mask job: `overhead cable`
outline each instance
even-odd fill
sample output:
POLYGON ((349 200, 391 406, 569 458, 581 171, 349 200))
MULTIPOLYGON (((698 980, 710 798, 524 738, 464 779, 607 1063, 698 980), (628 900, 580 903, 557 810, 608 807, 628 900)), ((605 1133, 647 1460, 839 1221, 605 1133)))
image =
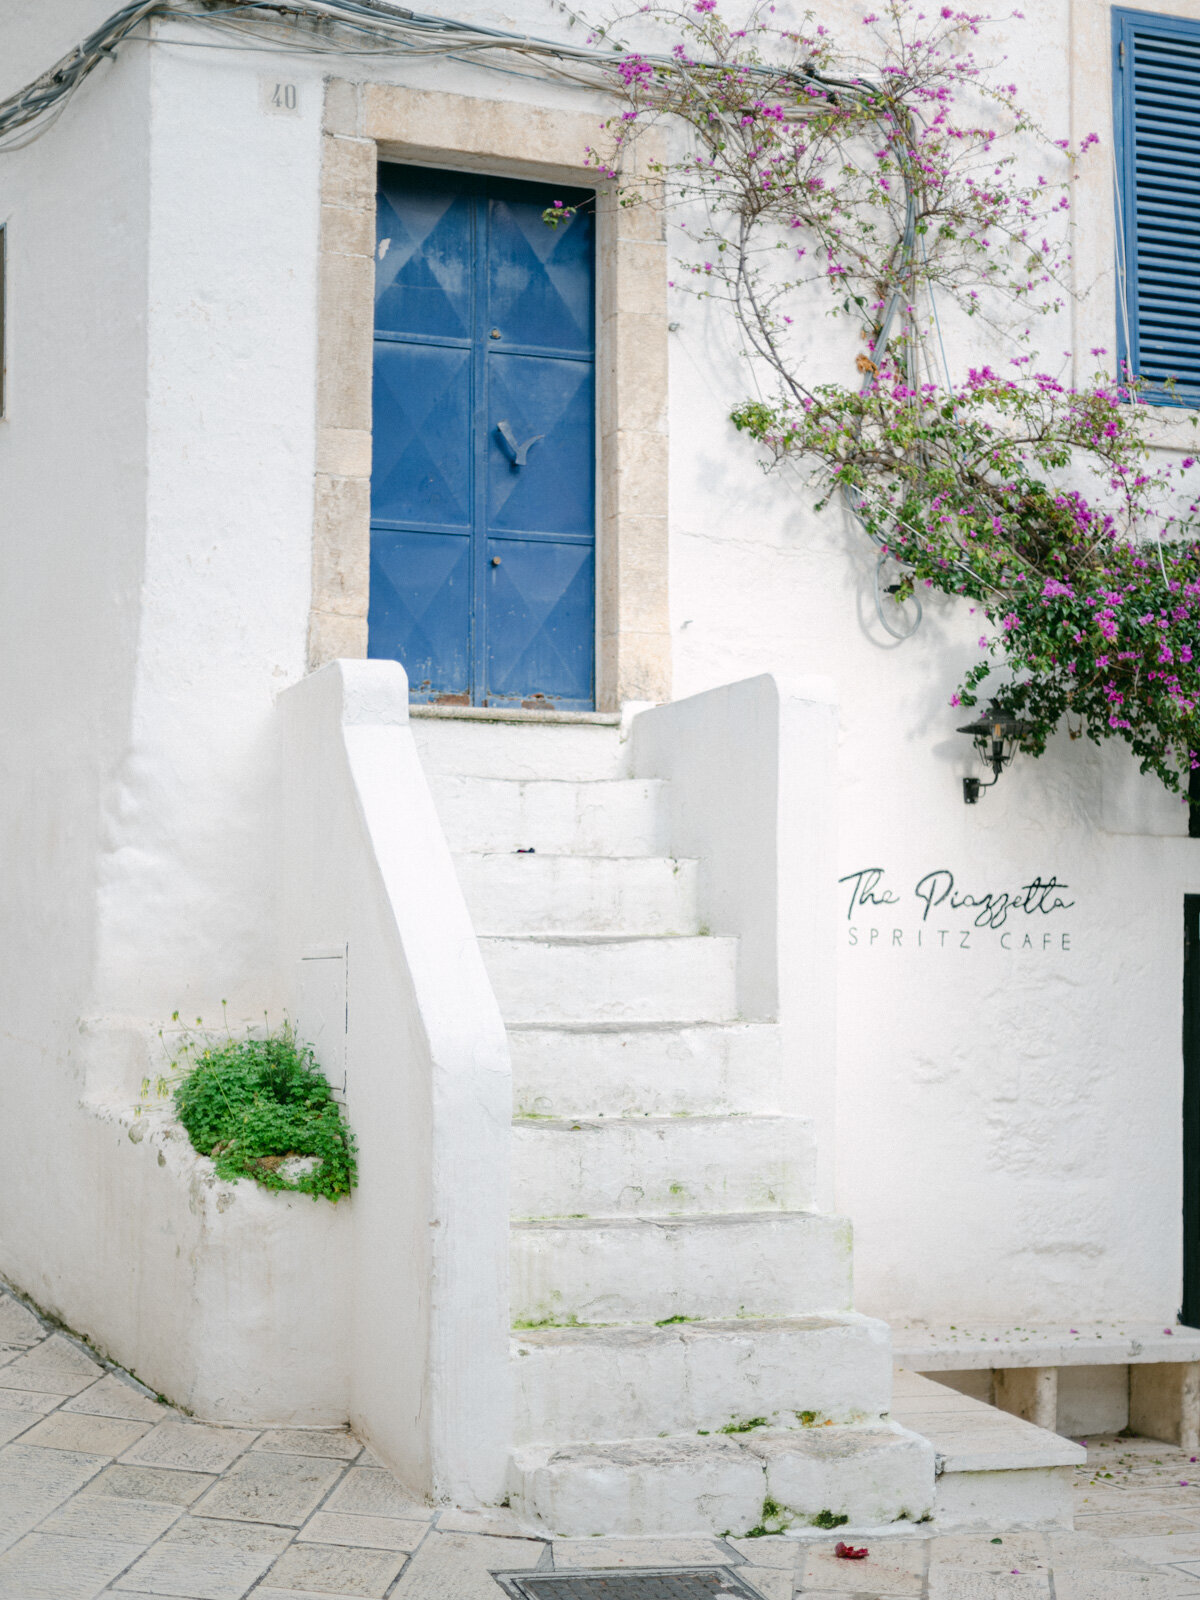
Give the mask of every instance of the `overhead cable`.
MULTIPOLYGON (((131 0, 29 85, 0 102, 0 154, 22 148, 50 129, 84 81, 146 22, 154 18, 200 24, 309 53, 386 54, 405 59, 451 56, 460 60, 499 51, 535 63, 538 73, 598 89, 611 87, 611 71, 631 54, 626 48, 606 49, 591 43, 581 46, 416 11, 388 0, 244 0, 131 0)), ((916 236, 916 199, 905 169, 906 213, 900 250, 905 282, 892 292, 872 344, 872 372, 885 355, 896 318, 905 316, 916 236)), ((766 81, 807 84, 833 95, 871 101, 879 91, 874 84, 830 76, 807 66, 796 69, 742 63, 738 71, 766 81)), ((887 558, 904 565, 864 516, 862 494, 847 485, 843 496, 853 519, 879 550, 874 586, 876 611, 883 628, 897 638, 908 637, 921 622, 921 607, 914 595, 916 615, 912 628, 901 633, 884 610, 879 571, 887 558)), ((674 78, 690 69, 673 56, 638 52, 639 58, 660 73, 674 78)), ((691 68, 720 69, 724 63, 699 61, 691 68)))

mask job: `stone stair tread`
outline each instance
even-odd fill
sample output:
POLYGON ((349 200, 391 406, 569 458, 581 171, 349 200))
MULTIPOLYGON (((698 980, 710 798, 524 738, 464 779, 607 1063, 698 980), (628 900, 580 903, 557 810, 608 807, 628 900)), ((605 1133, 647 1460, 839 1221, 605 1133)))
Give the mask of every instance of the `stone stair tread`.
POLYGON ((737 1015, 736 972, 737 939, 692 934, 610 935, 549 934, 480 936, 478 944, 505 1022, 576 1022, 668 1019, 683 1015, 698 1021, 733 1021, 737 1015))
POLYGON ((782 1070, 780 1030, 739 1018, 736 938, 703 932, 701 863, 672 851, 673 812, 665 780, 631 777, 633 741, 623 741, 615 720, 488 716, 459 718, 417 717, 414 729, 494 992, 511 1036, 515 1098, 510 1266, 515 1427, 509 1477, 515 1516, 560 1535, 757 1531, 778 1504, 797 1533, 828 1527, 829 1514, 871 1527, 929 1515, 934 1505, 935 1445, 888 1416, 890 1356, 886 1325, 852 1312, 847 1221, 813 1210, 811 1119, 777 1109, 782 1070))
POLYGON ((584 1326, 522 1330, 512 1335, 514 1347, 529 1344, 542 1347, 585 1347, 597 1343, 633 1348, 699 1339, 781 1332, 813 1333, 829 1329, 883 1327, 874 1320, 860 1313, 849 1312, 775 1318, 691 1319, 661 1324, 636 1324, 602 1327, 584 1326))
POLYGON ((528 1447, 513 1452, 513 1503, 519 1514, 533 1515, 555 1532, 587 1536, 591 1520, 602 1521, 624 1533, 748 1533, 768 1515, 783 1517, 782 1525, 811 1529, 822 1512, 846 1516, 851 1524, 875 1526, 929 1515, 934 1497, 934 1454, 924 1440, 893 1424, 801 1430, 784 1435, 635 1438, 599 1443, 584 1441, 528 1447))
POLYGON ((618 856, 508 851, 457 852, 454 857, 456 872, 479 936, 514 938, 632 939, 699 935, 702 924, 697 902, 698 862, 666 855, 618 856))
POLYGON ((757 1223, 775 1224, 798 1218, 810 1218, 833 1222, 838 1220, 825 1213, 812 1210, 786 1212, 772 1211, 721 1213, 710 1212, 676 1216, 634 1215, 598 1218, 517 1219, 510 1223, 512 1231, 530 1230, 555 1231, 585 1231, 590 1229, 619 1230, 638 1230, 650 1228, 676 1229, 722 1228, 741 1229, 757 1223))
POLYGON ((530 849, 510 850, 495 848, 473 849, 457 848, 452 851, 453 858, 473 860, 492 858, 505 861, 517 858, 534 867, 545 862, 650 863, 661 863, 675 865, 695 865, 699 861, 697 857, 680 856, 662 852, 651 854, 640 852, 601 854, 597 852, 575 852, 563 850, 542 850, 535 847, 530 849))
POLYGON ((569 1021, 528 1021, 506 1022, 506 1032, 533 1032, 572 1035, 605 1034, 659 1034, 685 1031, 698 1033, 711 1032, 714 1036, 723 1033, 738 1032, 743 1033, 752 1028, 768 1029, 772 1024, 749 1023, 739 1018, 724 1020, 693 1020, 676 1019, 569 1021))
POLYGON ((517 1113, 513 1116, 514 1126, 563 1131, 616 1129, 624 1125, 635 1128, 692 1126, 708 1124, 808 1124, 809 1119, 782 1112, 719 1112, 694 1114, 615 1114, 608 1116, 601 1114, 545 1116, 517 1113))
POLYGON ((598 1219, 634 1215, 668 1217, 720 1213, 796 1212, 813 1205, 815 1152, 811 1121, 797 1116, 716 1114, 704 1116, 605 1116, 583 1117, 513 1116, 511 1216, 527 1219, 582 1218, 598 1219))
POLYGON ((594 1442, 640 1436, 737 1436, 760 1427, 774 1430, 886 1420, 890 1395, 891 1367, 886 1324, 851 1312, 768 1318, 734 1317, 515 1330, 510 1341, 517 1440, 521 1443, 584 1439, 594 1442))
POLYGON ((732 945, 734 941, 707 934, 683 933, 633 933, 579 932, 567 933, 534 931, 521 933, 487 934, 478 935, 481 944, 499 943, 546 944, 561 946, 600 945, 604 946, 691 941, 697 943, 707 943, 716 939, 723 943, 732 945))
POLYGON ((626 859, 669 854, 663 794, 667 787, 665 780, 640 778, 573 778, 431 774, 431 787, 453 851, 466 853, 532 850, 536 853, 626 859))
POLYGON ((1074 1467, 1086 1463, 1087 1450, 1073 1441, 909 1371, 902 1371, 894 1390, 891 1411, 894 1419, 931 1442, 943 1462, 942 1473, 996 1472, 1055 1467, 1074 1467))
POLYGON ((460 777, 523 782, 603 782, 628 778, 628 745, 621 742, 619 726, 606 714, 600 721, 585 719, 582 713, 576 722, 548 723, 544 713, 532 713, 526 718, 485 714, 479 717, 440 718, 417 715, 411 726, 424 767, 435 779, 460 777))

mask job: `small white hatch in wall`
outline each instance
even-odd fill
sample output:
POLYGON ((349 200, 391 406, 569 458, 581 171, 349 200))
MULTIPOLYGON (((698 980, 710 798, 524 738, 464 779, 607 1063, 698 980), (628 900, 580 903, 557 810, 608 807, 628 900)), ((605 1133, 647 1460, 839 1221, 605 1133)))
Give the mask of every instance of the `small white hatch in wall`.
POLYGON ((348 947, 331 945, 311 948, 303 953, 297 965, 297 1012, 294 1020, 299 1041, 313 1045, 317 1061, 328 1079, 336 1099, 343 1100, 346 1093, 348 1005, 347 967, 348 947))

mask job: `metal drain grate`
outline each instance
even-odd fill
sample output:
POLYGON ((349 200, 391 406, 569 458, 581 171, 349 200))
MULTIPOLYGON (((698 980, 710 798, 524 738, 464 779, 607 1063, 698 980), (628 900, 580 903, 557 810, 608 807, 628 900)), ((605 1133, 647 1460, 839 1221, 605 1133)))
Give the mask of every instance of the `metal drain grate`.
POLYGON ((577 1571, 556 1573, 496 1573, 497 1580, 514 1600, 722 1600, 762 1600, 761 1594, 728 1568, 711 1566, 699 1568, 634 1569, 577 1571))

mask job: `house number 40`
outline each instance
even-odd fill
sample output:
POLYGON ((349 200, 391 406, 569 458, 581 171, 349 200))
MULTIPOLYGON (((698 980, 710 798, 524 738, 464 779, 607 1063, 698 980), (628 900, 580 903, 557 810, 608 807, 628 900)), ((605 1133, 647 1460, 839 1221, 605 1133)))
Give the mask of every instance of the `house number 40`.
POLYGON ((293 81, 283 81, 272 78, 260 78, 260 104, 263 111, 273 115, 296 115, 299 110, 299 97, 297 84, 293 81))

